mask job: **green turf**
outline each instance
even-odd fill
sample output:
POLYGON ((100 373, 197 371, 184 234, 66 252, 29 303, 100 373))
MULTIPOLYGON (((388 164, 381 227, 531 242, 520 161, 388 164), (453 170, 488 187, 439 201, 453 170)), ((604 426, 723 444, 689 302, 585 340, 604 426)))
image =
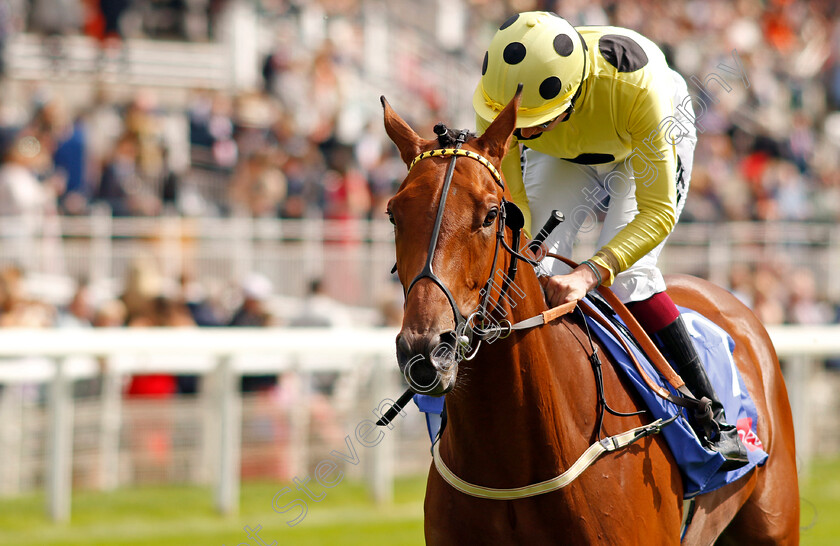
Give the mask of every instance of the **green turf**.
POLYGON ((806 474, 801 479, 800 487, 801 491, 801 538, 804 545, 834 546, 840 543, 840 459, 813 461, 809 466, 806 474))
MULTIPOLYGON (((319 503, 308 501, 309 513, 296 527, 289 527, 285 522, 297 512, 280 514, 272 510, 272 498, 283 487, 276 484, 253 483, 243 484, 239 516, 226 518, 215 515, 211 489, 170 486, 126 489, 111 493, 81 492, 74 495, 72 521, 68 524, 54 524, 45 519, 43 495, 0 501, 0 546, 121 546, 125 545, 174 546, 223 546, 256 545, 255 540, 249 540, 242 527, 262 527, 258 535, 268 544, 304 546, 338 545, 365 546, 387 545, 402 546, 422 545, 422 499, 426 479, 420 477, 397 481, 394 504, 378 507, 369 501, 363 485, 346 481, 327 491, 327 496, 319 503)), ((840 460, 814 461, 802 481, 802 545, 834 545, 840 543, 840 460)), ((283 498, 287 501, 301 496, 289 494, 283 498)))
MULTIPOLYGON (((397 480, 394 504, 380 508, 369 501, 364 486, 352 483, 340 483, 320 502, 308 501, 308 515, 292 528, 285 523, 298 512, 280 514, 272 510, 272 499, 282 485, 253 483, 243 485, 239 516, 223 517, 215 515, 211 489, 169 486, 126 489, 110 493, 80 492, 73 496, 72 521, 68 524, 53 524, 44 517, 44 496, 32 496, 20 499, 0 501, 0 546, 45 546, 132 545, 167 546, 198 545, 219 546, 256 545, 257 541, 249 540, 243 527, 260 528, 259 535, 268 545, 272 542, 305 546, 342 544, 372 546, 380 544, 407 545, 422 545, 422 502, 425 478, 397 480)), ((282 498, 290 500, 302 497, 291 493, 282 498)))

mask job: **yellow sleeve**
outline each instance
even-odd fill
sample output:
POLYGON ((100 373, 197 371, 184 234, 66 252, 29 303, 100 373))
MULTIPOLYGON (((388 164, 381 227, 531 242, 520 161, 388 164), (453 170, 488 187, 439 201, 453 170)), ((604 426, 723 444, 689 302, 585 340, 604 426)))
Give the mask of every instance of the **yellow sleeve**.
POLYGON ((636 184, 635 195, 637 203, 638 214, 596 254, 592 261, 610 270, 612 274, 605 285, 611 284, 615 274, 628 268, 662 242, 672 230, 676 222, 676 147, 666 139, 665 133, 657 130, 659 123, 674 111, 671 100, 656 96, 654 91, 647 90, 640 93, 632 106, 628 127, 631 137, 631 153, 620 168, 634 175, 636 184))
POLYGON ((506 183, 514 203, 519 207, 523 214, 524 218, 524 232, 527 237, 531 239, 531 216, 528 200, 524 186, 521 167, 520 146, 515 140, 502 162, 502 174, 506 183))
MULTIPOLYGON (((531 215, 527 196, 525 190, 522 175, 520 151, 520 146, 515 136, 508 151, 501 164, 503 178, 510 193, 513 201, 522 211, 524 218, 524 230, 525 234, 529 239, 531 236, 531 215)), ((491 123, 476 115, 477 134, 481 135, 491 123)))

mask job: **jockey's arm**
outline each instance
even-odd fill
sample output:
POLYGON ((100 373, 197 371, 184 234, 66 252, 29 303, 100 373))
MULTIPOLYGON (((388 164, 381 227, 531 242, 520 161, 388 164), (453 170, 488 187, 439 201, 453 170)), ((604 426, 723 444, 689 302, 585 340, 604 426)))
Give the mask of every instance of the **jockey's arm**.
POLYGON ((527 237, 532 238, 531 224, 532 222, 528 198, 525 189, 522 175, 521 160, 521 152, 519 144, 515 138, 514 138, 510 148, 502 163, 502 174, 509 190, 513 201, 522 211, 524 218, 524 232, 527 237))
POLYGON ((628 268, 662 242, 672 230, 676 222, 676 145, 666 139, 664 131, 659 131, 660 124, 671 114, 670 103, 650 91, 642 91, 631 113, 628 129, 631 137, 631 153, 622 165, 616 169, 617 174, 626 173, 635 177, 635 191, 638 213, 628 224, 591 258, 592 262, 606 269, 609 275, 605 276, 603 284, 609 286, 613 281, 616 274, 628 268))
MULTIPOLYGON (((524 231, 526 236, 532 238, 531 225, 531 214, 522 176, 521 159, 521 150, 517 137, 512 137, 510 146, 506 155, 503 159, 501 166, 502 176, 514 202, 522 211, 524 218, 524 231)), ((482 134, 491 123, 476 115, 476 124, 478 134, 482 134)))

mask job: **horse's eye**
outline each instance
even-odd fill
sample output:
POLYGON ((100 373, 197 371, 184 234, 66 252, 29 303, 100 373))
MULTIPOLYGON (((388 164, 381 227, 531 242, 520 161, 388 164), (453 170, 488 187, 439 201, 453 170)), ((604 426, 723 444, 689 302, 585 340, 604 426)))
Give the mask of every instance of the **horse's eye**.
POLYGON ((488 227, 494 222, 498 215, 498 209, 493 208, 495 209, 490 210, 485 219, 483 223, 483 227, 488 227))
POLYGON ((390 223, 395 225, 395 222, 393 214, 391 210, 389 209, 390 210, 386 210, 386 213, 390 222, 390 223))

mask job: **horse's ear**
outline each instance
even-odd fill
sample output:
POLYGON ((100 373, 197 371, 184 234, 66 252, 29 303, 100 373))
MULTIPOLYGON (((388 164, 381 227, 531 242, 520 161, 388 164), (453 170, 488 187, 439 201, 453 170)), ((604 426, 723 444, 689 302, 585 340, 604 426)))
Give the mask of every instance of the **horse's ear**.
POLYGON ((521 99, 521 95, 523 86, 520 83, 514 96, 504 109, 499 113, 495 119, 476 142, 475 145, 484 150, 486 154, 496 158, 500 161, 508 151, 513 133, 516 127, 516 118, 521 99))
POLYGON ((392 108, 383 95, 380 98, 384 111, 384 123, 387 134, 397 147, 404 162, 408 165, 422 152, 422 149, 427 142, 418 135, 392 108))

